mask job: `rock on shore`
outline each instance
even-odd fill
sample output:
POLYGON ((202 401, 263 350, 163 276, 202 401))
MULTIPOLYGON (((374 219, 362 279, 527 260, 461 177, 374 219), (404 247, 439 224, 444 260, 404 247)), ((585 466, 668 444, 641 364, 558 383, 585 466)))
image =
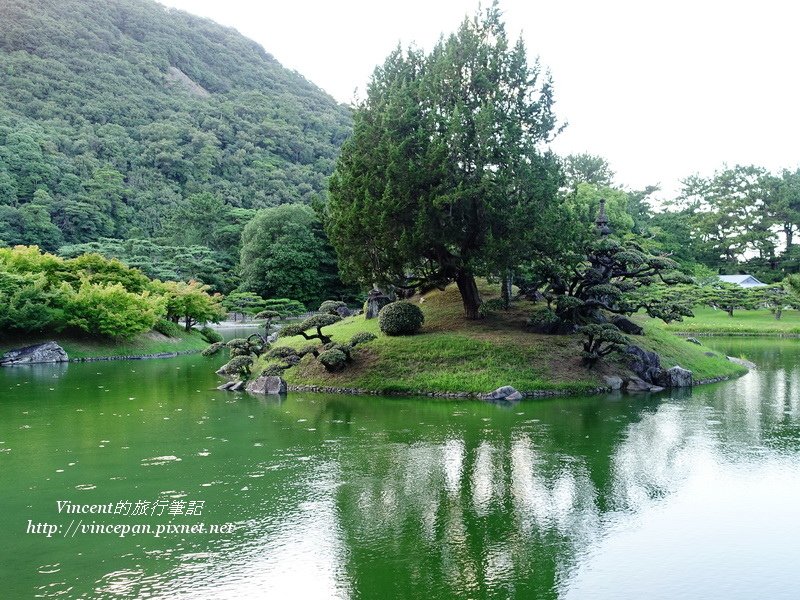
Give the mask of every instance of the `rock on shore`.
POLYGON ((69 359, 67 353, 55 341, 50 341, 45 343, 33 345, 8 351, 0 357, 0 366, 11 366, 31 364, 52 363, 67 362, 69 359))

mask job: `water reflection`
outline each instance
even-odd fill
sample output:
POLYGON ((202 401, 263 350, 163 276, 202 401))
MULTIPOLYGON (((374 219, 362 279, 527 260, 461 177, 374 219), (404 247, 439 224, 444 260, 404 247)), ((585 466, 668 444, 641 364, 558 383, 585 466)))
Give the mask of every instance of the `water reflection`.
MULTIPOLYGON (((60 550, 28 537, 9 573, 12 593, 35 589, 45 598, 69 589, 72 596, 194 598, 643 598, 794 598, 794 566, 800 559, 800 525, 794 515, 800 492, 799 341, 715 340, 721 350, 756 361, 760 369, 737 381, 644 399, 635 397, 571 398, 521 403, 509 408, 481 403, 291 395, 282 402, 213 392, 213 376, 199 382, 196 358, 146 367, 150 392, 125 380, 131 366, 103 366, 105 384, 126 392, 108 395, 92 387, 92 395, 31 408, 5 395, 0 406, 0 451, 0 461, 15 492, 0 526, 11 531, 19 517, 62 496, 65 488, 49 481, 68 459, 79 469, 94 459, 92 477, 80 470, 65 485, 92 480, 100 487, 87 493, 141 494, 141 489, 201 491, 215 507, 214 520, 239 523, 236 536, 106 542, 99 557, 96 539, 77 539, 60 550), (38 565, 59 564, 58 571, 21 574, 34 553, 38 565), (169 456, 181 459, 143 467, 142 459, 169 456), (101 460, 97 458, 97 440, 111 440, 101 460), (33 501, 22 492, 33 486, 42 494, 33 501), (85 553, 86 561, 75 561, 75 551, 85 553), (141 398, 134 411, 128 396, 141 398)), ((0 389, 46 389, 42 379, 22 381, 4 378, 0 389)), ((61 383, 85 387, 90 372, 75 364, 61 383)))

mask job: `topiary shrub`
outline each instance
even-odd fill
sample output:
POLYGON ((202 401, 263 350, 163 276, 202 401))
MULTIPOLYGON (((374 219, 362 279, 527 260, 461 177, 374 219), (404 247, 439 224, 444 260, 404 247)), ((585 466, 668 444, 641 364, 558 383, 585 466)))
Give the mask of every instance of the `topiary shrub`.
POLYGON ((283 376, 285 370, 289 368, 288 366, 279 364, 271 364, 261 371, 261 376, 283 376))
POLYGON ((247 378, 250 373, 250 368, 253 363, 253 358, 249 356, 235 356, 231 360, 218 370, 218 373, 226 375, 237 375, 243 378, 247 378))
POLYGON ((163 318, 156 321, 155 325, 153 327, 154 330, 168 337, 180 337, 182 329, 181 326, 166 319, 163 318))
POLYGON ((335 315, 325 314, 318 314, 312 316, 300 323, 286 326, 279 333, 279 337, 290 337, 299 335, 308 340, 318 339, 323 343, 329 343, 331 340, 330 336, 322 333, 321 329, 334 324, 340 321, 341 317, 335 315), (316 329, 316 334, 309 335, 305 332, 310 329, 316 329))
POLYGON ((317 356, 319 352, 317 347, 312 345, 308 345, 296 351, 297 356, 302 357, 308 354, 312 354, 317 356))
POLYGON ((274 348, 267 353, 267 356, 271 358, 277 358, 282 359, 297 354, 297 351, 292 348, 284 346, 274 348))
POLYGON ((346 366, 348 358, 346 354, 341 350, 333 347, 332 349, 326 350, 320 353, 318 359, 323 365, 327 371, 332 372, 341 371, 346 366))
POLYGON ((384 334, 392 336, 412 335, 418 331, 424 322, 424 315, 419 307, 414 304, 404 301, 397 301, 386 305, 380 311, 378 315, 380 329, 384 334))
POLYGON ((369 332, 358 332, 352 336, 349 343, 352 348, 360 344, 364 344, 377 339, 377 336, 369 332))
POLYGON ((528 325, 533 332, 543 334, 555 334, 561 329, 563 325, 561 321, 554 311, 550 309, 544 309, 538 311, 531 316, 528 321, 528 325))
POLYGON ((204 340, 211 344, 221 342, 223 341, 223 336, 218 332, 212 328, 207 326, 203 326, 199 331, 204 340))
POLYGON ((318 312, 328 314, 335 315, 339 316, 337 310, 340 308, 347 308, 346 302, 331 300, 325 300, 320 306, 318 312))
POLYGON ((225 344, 221 342, 217 342, 212 344, 201 352, 202 356, 210 357, 215 355, 224 348, 225 348, 225 344))
POLYGON ((578 328, 580 333, 584 335, 583 348, 581 354, 584 364, 590 368, 604 357, 613 352, 620 352, 624 350, 629 341, 616 326, 609 324, 592 324, 578 328))

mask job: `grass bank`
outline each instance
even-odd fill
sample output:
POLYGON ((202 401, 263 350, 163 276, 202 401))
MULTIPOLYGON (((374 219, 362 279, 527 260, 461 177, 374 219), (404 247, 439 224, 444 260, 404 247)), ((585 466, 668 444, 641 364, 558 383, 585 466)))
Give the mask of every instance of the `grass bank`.
POLYGON ((129 340, 119 341, 59 334, 0 338, 0 353, 11 349, 49 341, 54 341, 63 347, 70 359, 96 358, 126 356, 139 356, 166 353, 201 351, 208 346, 198 331, 186 332, 182 331, 178 337, 168 337, 153 330, 139 335, 129 340))
MULTIPOLYGON (((363 316, 352 317, 325 329, 335 342, 347 342, 356 332, 367 331, 377 335, 378 339, 357 347, 353 354, 353 362, 341 373, 329 373, 309 354, 298 365, 286 371, 284 377, 289 384, 357 388, 387 393, 442 392, 484 393, 506 384, 523 391, 540 390, 582 392, 604 385, 603 374, 629 372, 619 359, 612 359, 589 371, 580 363, 580 335, 552 336, 533 334, 526 330, 527 319, 536 306, 527 302, 518 302, 508 311, 501 311, 481 321, 464 321, 459 293, 454 285, 443 291, 436 291, 411 299, 421 307, 425 315, 425 323, 420 333, 409 337, 389 337, 380 333, 376 319, 365 320, 363 316)), ((746 371, 717 354, 705 355, 708 350, 685 341, 651 322, 645 322, 646 336, 632 336, 632 342, 660 353, 666 368, 679 364, 693 371, 696 379, 737 376, 746 371)), ((300 337, 279 339, 278 345, 301 347, 310 343, 300 337)), ((486 286, 481 290, 485 299, 498 296, 498 289, 486 286)), ((257 374, 271 362, 261 358, 252 369, 257 374)))
POLYGON ((695 318, 685 318, 680 322, 675 322, 662 326, 667 330, 675 332, 703 334, 742 335, 800 335, 800 311, 794 310, 788 310, 784 311, 780 320, 776 320, 771 312, 765 309, 757 310, 736 310, 731 318, 725 311, 702 307, 694 309, 695 318))

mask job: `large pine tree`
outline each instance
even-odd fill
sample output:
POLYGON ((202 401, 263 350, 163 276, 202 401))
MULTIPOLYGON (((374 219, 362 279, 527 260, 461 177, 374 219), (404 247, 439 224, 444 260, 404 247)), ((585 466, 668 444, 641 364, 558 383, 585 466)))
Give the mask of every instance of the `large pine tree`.
POLYGON ((560 174, 556 158, 544 148, 556 130, 551 81, 536 62, 529 66, 523 42, 510 45, 496 4, 483 13, 464 21, 457 32, 441 40, 430 54, 397 48, 373 74, 365 99, 356 109, 353 135, 345 145, 331 181, 326 226, 345 272, 362 281, 406 285, 458 283, 467 318, 477 318, 480 301, 475 276, 503 272, 522 261, 536 244, 542 214, 555 203, 560 174))

